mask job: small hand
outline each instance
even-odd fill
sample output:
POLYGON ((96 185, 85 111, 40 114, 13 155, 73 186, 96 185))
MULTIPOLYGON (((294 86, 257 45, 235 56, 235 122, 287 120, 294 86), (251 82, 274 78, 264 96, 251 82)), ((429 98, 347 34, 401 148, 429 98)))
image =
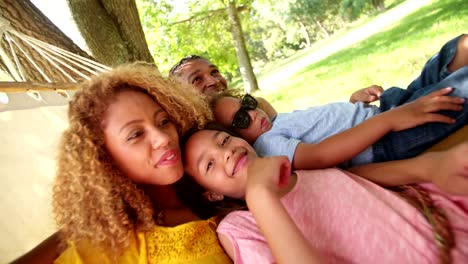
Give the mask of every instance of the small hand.
POLYGON ((430 153, 433 157, 431 164, 431 168, 432 182, 442 190, 455 195, 468 195, 468 142, 465 142, 454 147, 446 151, 430 153))
POLYGON ((248 171, 247 189, 246 194, 247 195, 254 190, 256 190, 259 188, 266 190, 273 193, 277 193, 283 187, 287 186, 291 172, 291 164, 289 160, 286 156, 276 156, 274 157, 258 158, 253 161, 249 164, 248 171))
POLYGON ((441 110, 447 110, 458 111, 462 109, 462 104, 466 101, 462 98, 449 96, 448 95, 453 89, 449 87, 431 93, 412 102, 405 104, 383 113, 381 113, 387 115, 388 121, 392 122, 393 126, 393 131, 398 131, 414 127, 429 122, 437 122, 451 124, 455 122, 455 120, 437 112, 441 110))
POLYGON ((370 103, 379 100, 380 97, 384 90, 381 86, 377 85, 371 85, 371 86, 360 89, 356 91, 352 94, 350 98, 350 102, 354 103, 359 102, 370 103))

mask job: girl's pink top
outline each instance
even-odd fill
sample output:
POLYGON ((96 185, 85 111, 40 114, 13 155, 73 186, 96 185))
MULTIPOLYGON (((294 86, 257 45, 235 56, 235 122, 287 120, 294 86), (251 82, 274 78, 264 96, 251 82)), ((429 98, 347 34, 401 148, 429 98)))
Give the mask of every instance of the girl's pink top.
MULTIPOLYGON (((420 212, 395 194, 361 177, 336 169, 297 171, 298 180, 292 191, 282 198, 282 202, 297 225, 314 248, 316 248, 329 263, 438 263, 438 253, 430 224, 425 220, 420 212)), ((236 211, 225 217, 218 227, 217 232, 226 235, 233 244, 235 252, 235 263, 258 264, 275 262, 267 243, 257 226, 251 213, 247 211, 236 211)), ((446 210, 456 239, 456 248, 451 251, 454 263, 468 263, 468 197, 453 196, 442 194, 433 184, 422 184, 429 191, 436 205, 446 210)), ((290 263, 296 263, 292 259, 290 263)))

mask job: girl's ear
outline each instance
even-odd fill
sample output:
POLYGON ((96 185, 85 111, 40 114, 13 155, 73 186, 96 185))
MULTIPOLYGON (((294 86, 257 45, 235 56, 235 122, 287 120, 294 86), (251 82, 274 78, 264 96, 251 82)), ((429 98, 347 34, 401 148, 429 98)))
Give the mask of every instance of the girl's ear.
POLYGON ((224 199, 224 196, 221 194, 216 193, 211 191, 205 191, 203 194, 203 196, 207 199, 212 202, 220 201, 224 199))

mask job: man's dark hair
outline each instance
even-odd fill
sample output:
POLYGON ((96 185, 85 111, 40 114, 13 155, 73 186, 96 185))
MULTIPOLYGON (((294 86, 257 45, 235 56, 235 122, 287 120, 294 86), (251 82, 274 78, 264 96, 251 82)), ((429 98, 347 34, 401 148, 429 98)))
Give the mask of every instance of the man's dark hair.
POLYGON ((182 58, 182 59, 173 66, 171 68, 169 72, 169 76, 174 76, 178 74, 180 67, 184 65, 189 62, 196 60, 204 60, 209 62, 209 60, 201 56, 197 55, 189 55, 182 58))

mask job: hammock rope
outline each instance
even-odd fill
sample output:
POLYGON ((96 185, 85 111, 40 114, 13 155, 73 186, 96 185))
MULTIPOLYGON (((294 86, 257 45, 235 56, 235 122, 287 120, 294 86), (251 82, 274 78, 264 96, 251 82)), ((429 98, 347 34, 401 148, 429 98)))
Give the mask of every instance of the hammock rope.
POLYGON ((49 105, 51 100, 55 106, 59 100, 52 96, 52 98, 50 92, 54 93, 62 98, 61 104, 66 104, 70 98, 69 92, 77 89, 77 83, 83 80, 89 80, 90 76, 111 70, 111 68, 95 61, 78 55, 22 33, 12 28, 9 21, 0 16, 0 58, 7 72, 14 81, 0 81, 0 97, 3 98, 0 102, 0 111, 13 109, 24 108, 24 104, 35 107, 41 102, 42 105, 49 105), (39 83, 36 81, 28 80, 27 67, 31 68, 39 76, 43 79, 44 83, 39 83), (16 107, 9 102, 9 96, 14 101, 18 102, 16 107), (27 97, 32 99, 24 99, 21 94, 27 97))
POLYGON ((76 83, 84 79, 89 79, 91 75, 95 75, 101 72, 108 71, 112 68, 89 59, 75 54, 22 33, 13 29, 8 21, 0 16, 0 43, 5 43, 8 48, 10 55, 4 50, 4 47, 0 46, 0 58, 16 84, 14 85, 9 82, 0 82, 5 85, 0 85, 0 92, 5 92, 9 93, 14 92, 26 92, 32 89, 33 86, 38 85, 43 90, 55 91, 60 90, 63 96, 64 87, 74 90, 76 86, 67 87, 63 81, 56 82, 52 76, 62 76, 71 83, 76 83), (46 82, 45 84, 33 84, 27 79, 24 71, 25 67, 19 58, 20 53, 26 60, 46 82), (34 59, 38 55, 47 62, 49 75, 34 59), (21 89, 21 82, 25 84, 24 89, 21 89))

